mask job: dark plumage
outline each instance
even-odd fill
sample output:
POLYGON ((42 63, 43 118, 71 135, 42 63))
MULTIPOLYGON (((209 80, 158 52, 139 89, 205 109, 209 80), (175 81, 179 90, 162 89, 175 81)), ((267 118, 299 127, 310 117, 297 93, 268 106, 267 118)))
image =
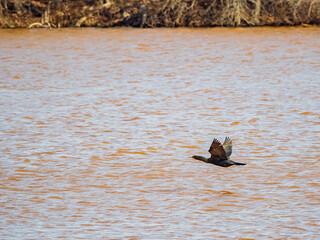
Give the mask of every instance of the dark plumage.
POLYGON ((192 158, 208 163, 214 164, 218 166, 224 167, 228 167, 234 165, 247 165, 244 163, 235 162, 231 160, 230 161, 230 156, 232 153, 232 140, 228 137, 226 137, 224 143, 222 144, 221 145, 220 141, 215 138, 214 138, 209 150, 210 155, 212 156, 210 158, 206 158, 202 156, 192 156, 192 158))

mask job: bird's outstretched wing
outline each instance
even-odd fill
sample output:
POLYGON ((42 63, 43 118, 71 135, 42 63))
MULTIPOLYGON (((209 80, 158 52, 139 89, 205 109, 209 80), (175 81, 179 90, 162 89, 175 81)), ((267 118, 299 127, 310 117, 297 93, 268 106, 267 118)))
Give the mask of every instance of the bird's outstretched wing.
POLYGON ((224 149, 222 145, 218 139, 214 138, 209 150, 209 152, 211 155, 211 157, 217 159, 217 158, 221 160, 227 159, 225 150, 224 149))
POLYGON ((229 158, 232 153, 232 140, 228 137, 226 137, 224 143, 223 142, 223 147, 226 153, 226 156, 229 158))

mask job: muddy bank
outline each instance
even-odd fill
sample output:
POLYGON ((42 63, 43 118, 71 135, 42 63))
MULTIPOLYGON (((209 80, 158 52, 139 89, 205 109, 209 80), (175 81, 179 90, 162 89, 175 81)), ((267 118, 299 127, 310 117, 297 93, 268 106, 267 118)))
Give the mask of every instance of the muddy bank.
POLYGON ((137 0, 80 0, 76 1, 58 0, 0 0, 0 28, 53 27, 109 27, 120 26, 143 27, 202 27, 225 26, 290 26, 304 24, 320 25, 320 0, 203 0, 145 0, 141 1, 137 0))

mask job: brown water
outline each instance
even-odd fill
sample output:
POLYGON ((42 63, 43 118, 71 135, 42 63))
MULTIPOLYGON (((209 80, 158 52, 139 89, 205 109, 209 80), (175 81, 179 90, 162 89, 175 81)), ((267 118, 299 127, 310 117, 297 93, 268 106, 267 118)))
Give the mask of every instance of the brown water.
POLYGON ((279 239, 320 239, 320 225, 319 162, 320 128, 319 124, 320 28, 188 29, 120 29, 0 30, 0 163, 1 167, 0 212, 0 239, 7 239, 279 239), (207 151, 214 136, 222 140, 228 135, 235 141, 232 159, 248 165, 223 168, 197 161, 189 157, 195 154, 209 155, 207 151))

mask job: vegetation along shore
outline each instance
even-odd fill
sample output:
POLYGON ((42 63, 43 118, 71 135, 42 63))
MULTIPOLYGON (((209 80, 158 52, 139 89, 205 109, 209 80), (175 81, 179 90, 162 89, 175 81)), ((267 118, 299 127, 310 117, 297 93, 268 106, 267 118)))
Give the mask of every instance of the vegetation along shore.
POLYGON ((112 27, 121 26, 150 28, 157 27, 203 27, 226 26, 230 27, 241 26, 271 26, 320 25, 320 0, 76 0, 0 0, 0 28, 26 28, 45 27, 50 28, 73 27, 112 27))

